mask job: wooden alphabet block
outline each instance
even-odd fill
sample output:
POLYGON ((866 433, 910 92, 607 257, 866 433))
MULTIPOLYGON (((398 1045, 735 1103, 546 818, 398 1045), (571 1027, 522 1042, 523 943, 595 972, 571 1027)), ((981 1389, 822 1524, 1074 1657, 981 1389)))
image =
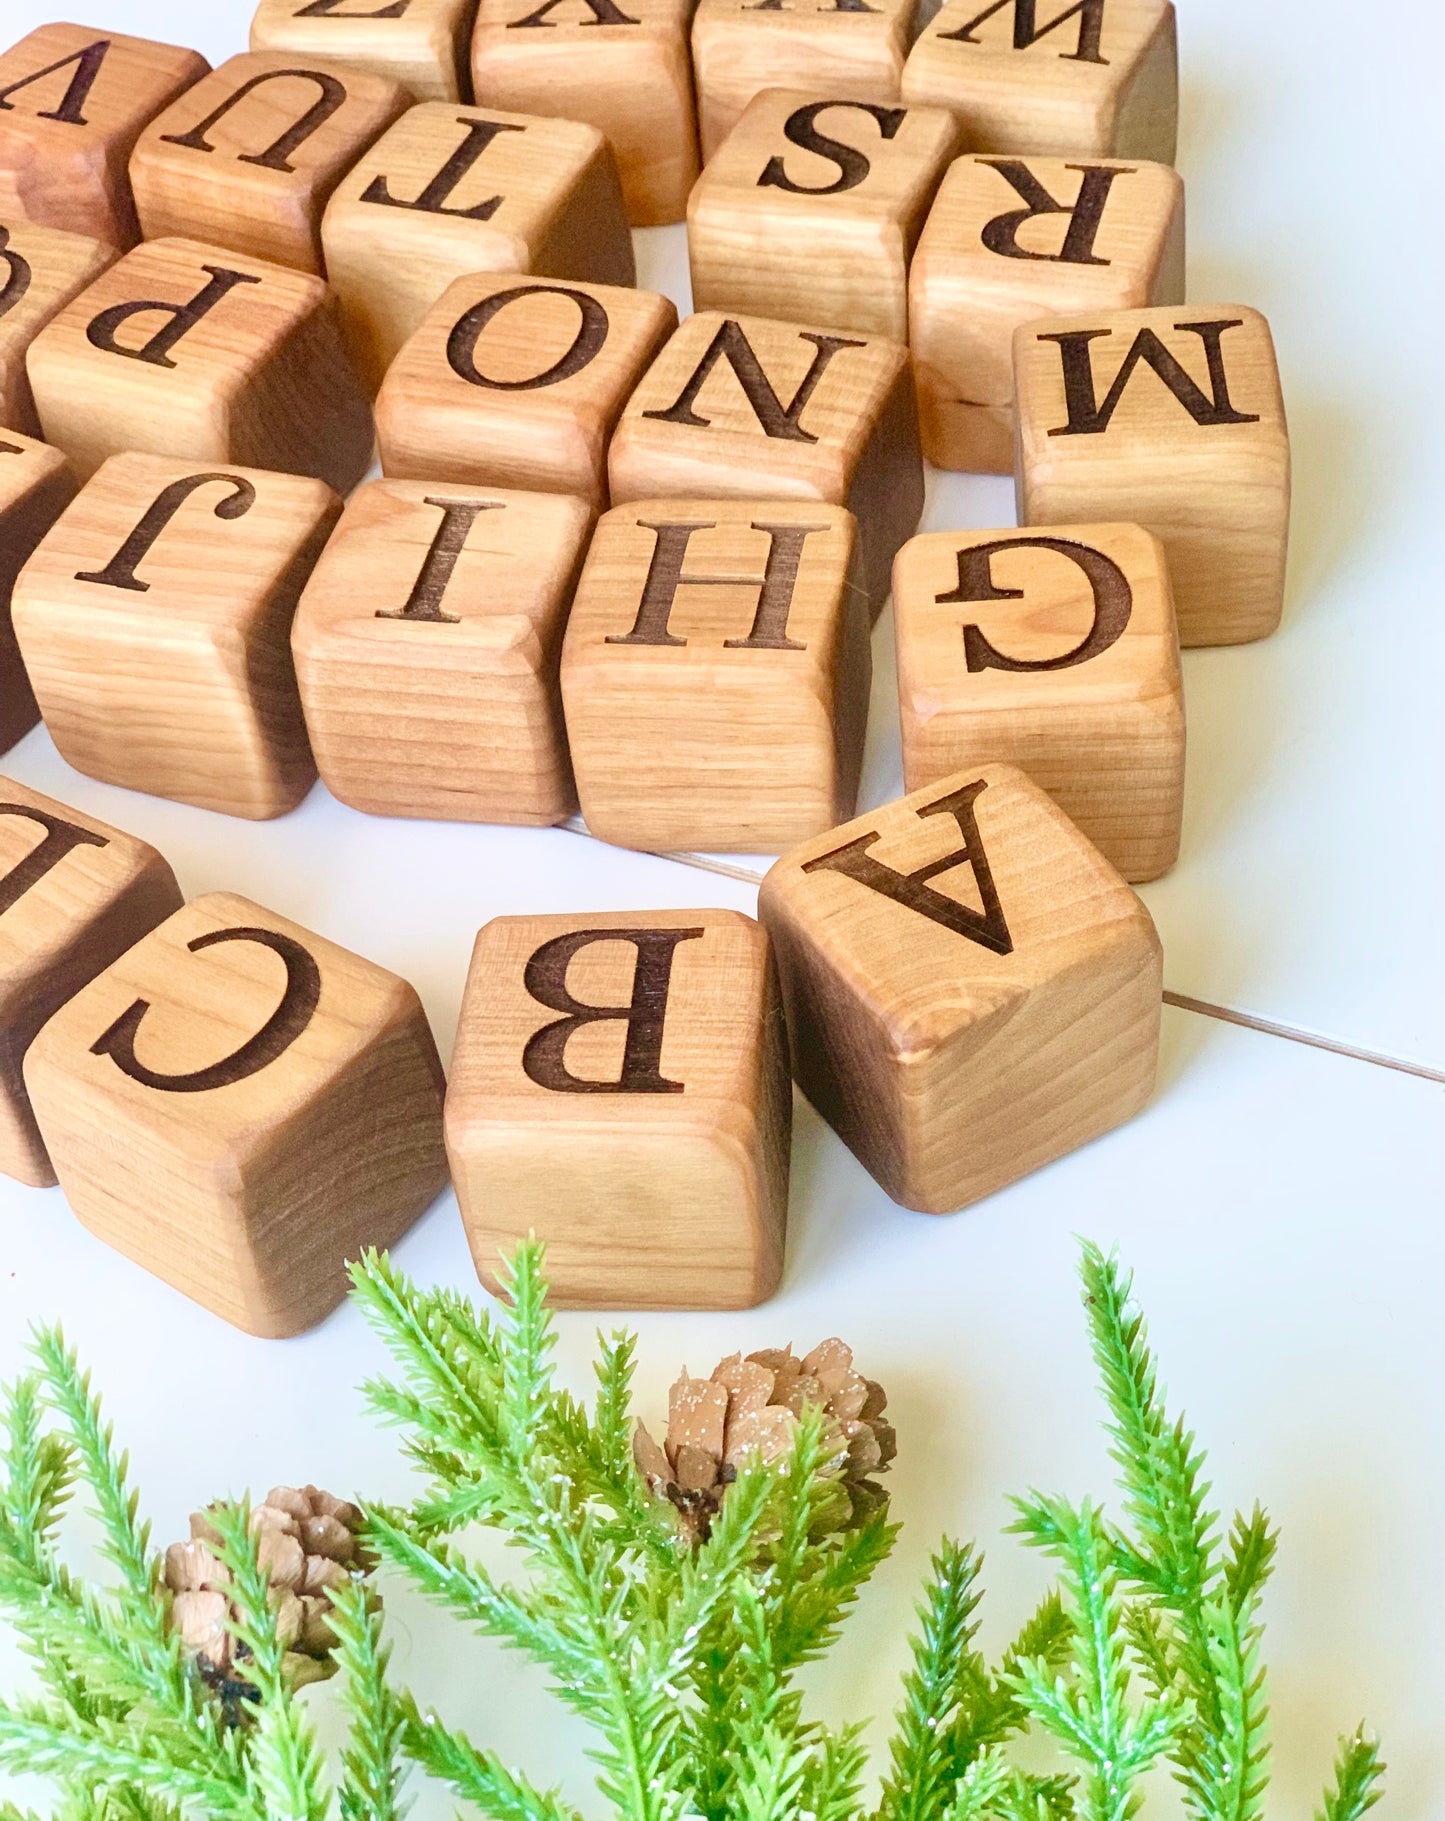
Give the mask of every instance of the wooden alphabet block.
POLYGON ((205 59, 191 50, 71 24, 59 23, 41 26, 0 55, 0 218, 13 224, 16 218, 97 239, 123 250, 141 238, 126 169, 131 151, 144 125, 210 69, 205 59))
POLYGON ((1272 339, 1265 318, 1245 306, 1192 303, 1181 307, 1109 312, 1031 323, 1014 333, 1014 365, 1019 417, 1017 484, 1020 522, 1035 526, 1113 520, 1136 521, 1162 540, 1168 561, 1182 645, 1236 644, 1266 636, 1278 626, 1283 604, 1290 497, 1289 441, 1272 339))
POLYGON ((498 918, 478 935, 461 1016, 446 1111, 447 1149, 477 1272, 495 1292, 500 1254, 534 1231, 546 1241, 553 1299, 562 1307, 735 1309, 771 1296, 781 1275, 786 1221, 791 1109, 784 1030, 767 940, 759 925, 734 911, 687 911, 498 918))
POLYGON ((1185 718, 1175 615, 1164 553, 1157 539, 1133 524, 1087 526, 935 533, 911 539, 896 559, 893 591, 905 786, 911 793, 995 760, 1018 766, 1043 787, 1126 880, 1157 878, 1178 855, 1184 784, 1185 718))
POLYGON ((770 89, 755 96, 705 170, 688 204, 688 246, 695 308, 742 311, 906 340, 908 332, 908 263, 943 169, 956 149, 957 126, 946 110, 824 99, 797 89, 770 89))
POLYGON ((594 836, 643 850, 777 851, 848 818, 856 802, 871 676, 868 606, 859 579, 855 521, 845 509, 810 501, 772 502, 659 499, 614 509, 600 521, 589 551, 566 632, 562 662, 563 704, 584 819, 594 836))
POLYGON ((477 0, 260 0, 250 31, 250 50, 282 53, 291 58, 370 73, 402 85, 416 101, 464 99, 468 36, 477 0))
POLYGON ((699 163, 689 39, 692 0, 481 0, 472 46, 473 89, 478 104, 534 115, 555 115, 591 124, 606 136, 616 159, 629 221, 648 226, 682 221, 699 163))
POLYGON ((77 769, 102 781, 250 819, 272 818, 295 807, 316 779, 289 654, 290 624, 300 589, 341 507, 325 484, 296 476, 242 468, 200 470, 188 463, 139 453, 112 457, 36 549, 15 588, 15 628, 47 726, 60 753, 77 769))
POLYGON ((237 55, 199 82, 143 131, 131 160, 130 174, 140 220, 147 239, 182 236, 220 245, 275 263, 322 276, 320 225, 323 209, 339 179, 409 103, 405 91, 396 83, 363 71, 332 70, 324 64, 308 67, 284 52, 237 55))
POLYGON ((969 156, 959 159, 947 173, 927 219, 909 272, 909 332, 917 382, 924 454, 938 468, 979 472, 1011 473, 1015 440, 1011 340, 1015 329, 1042 316, 1182 303, 1185 283, 1184 195, 1182 181, 1169 166, 1141 162, 969 156))
POLYGON ((454 280, 479 273, 518 273, 631 287, 636 277, 632 248, 613 154, 597 129, 576 122, 434 103, 410 109, 358 163, 337 188, 323 218, 322 236, 328 274, 338 293, 354 353, 374 392, 394 358, 454 280))
POLYGON ((0 780, 0 1172, 36 1188, 54 1185, 56 1180, 22 1077, 22 1058, 41 1027, 85 984, 181 906, 181 894, 168 863, 149 845, 8 778, 0 780))
POLYGON ((111 265, 117 255, 109 245, 86 237, 13 219, 0 225, 0 427, 19 431, 28 437, 38 437, 40 428, 25 364, 26 351, 36 334, 60 309, 111 265))
POLYGON ((755 95, 769 88, 806 89, 813 94, 885 104, 898 101, 902 73, 913 26, 915 0, 701 0, 693 19, 692 44, 703 160, 709 162, 755 95))
POLYGON ((607 449, 618 418, 641 377, 677 326, 676 308, 662 295, 634 289, 532 278, 519 272, 461 278, 451 285, 389 367, 374 409, 383 471, 388 477, 449 480, 484 486, 500 484, 579 495, 601 509, 607 504, 607 449))
POLYGON ((909 53, 900 88, 905 101, 949 107, 957 114, 970 151, 1174 162, 1177 132, 1177 63, 1175 9, 1169 0, 989 0, 946 0, 909 53))
POLYGON ((470 488, 440 483, 386 480, 366 484, 353 496, 302 597, 291 636, 298 680, 316 762, 327 787, 342 801, 366 813, 537 825, 562 821, 577 808, 557 686, 563 628, 592 516, 587 502, 569 496, 470 488))
POLYGON ((809 842, 781 859, 763 881, 759 909, 778 955, 796 1077, 810 1100, 894 1200, 923 1213, 946 1213, 969 1205, 1122 1123, 1143 1108, 1154 1086, 1163 976, 1159 941, 1145 906, 1043 791, 1012 767, 992 764, 964 771, 809 842))
POLYGON ((76 486, 69 466, 60 452, 19 434, 0 432, 0 752, 9 751, 39 720, 39 711, 17 642, 12 622, 12 595, 17 576, 37 546, 75 494, 76 486))
POLYGON ((732 317, 705 310, 686 319, 647 372, 625 409, 609 450, 609 482, 613 504, 645 499, 813 499, 846 506, 859 522, 863 585, 875 616, 887 597, 893 555, 917 525, 924 501, 913 380, 905 347, 883 338, 838 335, 756 317, 732 317))
POLYGON ((369 402, 346 358, 330 292, 318 278, 185 238, 144 242, 70 302, 37 336, 27 353, 27 366, 46 440, 61 448, 87 478, 111 455, 136 448, 198 464, 240 464, 312 475, 345 493, 369 467, 374 436, 369 402))
POLYGON ((408 982, 239 896, 212 892, 182 907, 81 990, 44 1026, 25 1059, 24 1078, 60 1184, 80 1222, 104 1242, 245 1332, 276 1339, 300 1333, 324 1318, 345 1296, 345 1263, 368 1247, 394 1244, 445 1185, 442 1068, 419 999, 408 982))

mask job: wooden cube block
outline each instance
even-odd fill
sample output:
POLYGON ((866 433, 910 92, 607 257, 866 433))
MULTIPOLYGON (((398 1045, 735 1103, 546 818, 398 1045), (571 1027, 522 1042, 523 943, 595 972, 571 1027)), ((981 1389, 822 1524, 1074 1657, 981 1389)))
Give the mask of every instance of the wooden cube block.
POLYGON ((1043 787, 1126 880, 1157 878, 1177 859, 1183 802, 1185 721, 1175 614, 1163 551, 1157 539, 1134 525, 1087 525, 1034 530, 991 530, 927 534, 910 540, 895 562, 893 593, 905 786, 910 792, 996 760, 1016 765, 1043 787))
POLYGON ((339 295, 354 354, 374 391, 391 362, 455 279, 495 271, 632 286, 636 268, 614 159, 601 133, 584 124, 437 103, 413 108, 388 130, 339 185, 323 218, 322 236, 328 274, 339 295))
POLYGON ((909 272, 909 333, 917 380, 923 453, 937 468, 1006 474, 1012 470, 1015 418, 1011 348, 1014 329, 1045 315, 1182 303, 1185 283, 1184 191, 1178 173, 1159 163, 967 156, 950 167, 927 219, 909 272))
POLYGON ((15 587, 15 627, 42 712, 58 749, 76 769, 109 783, 251 819, 272 818, 295 807, 316 779, 289 653, 290 626, 300 589, 341 507, 322 482, 241 467, 200 471, 192 464, 139 453, 111 458, 41 543, 15 587))
POLYGON ((446 1184, 441 1119, 444 1083, 435 1044, 415 990, 396 975, 237 895, 213 892, 189 902, 82 989, 42 1030, 25 1058, 25 1081, 61 1187, 82 1224, 108 1244, 234 1325, 260 1337, 286 1337, 313 1326, 343 1300, 347 1262, 367 1247, 393 1245, 446 1184))
POLYGON ((400 83, 416 101, 466 99, 465 79, 468 38, 477 0, 260 0, 250 31, 250 48, 366 72, 400 83))
POLYGON ((149 845, 6 777, 0 780, 0 1172, 34 1187, 52 1186, 56 1180, 22 1077, 22 1059, 38 1031, 78 990, 180 906, 182 896, 168 863, 149 845))
POLYGON ((652 292, 503 273, 457 279, 437 302, 389 368, 376 400, 375 414, 383 472, 390 477, 457 481, 485 487, 500 484, 580 495, 600 508, 607 504, 607 449, 622 408, 678 321, 671 301, 652 292))
POLYGON ((446 1111, 447 1147, 460 1206, 479 1275, 495 1292, 500 1255, 534 1231, 546 1241, 553 1299, 562 1307, 741 1308, 768 1298, 781 1275, 786 1220, 791 1106, 784 1030, 767 940, 759 925, 734 911, 685 911, 498 918, 478 935, 462 1011, 446 1111))
POLYGON ((112 264, 117 254, 107 243, 14 219, 0 226, 0 427, 16 430, 35 438, 41 431, 25 364, 26 351, 36 334, 67 303, 112 264))
POLYGON ((1177 134, 1177 66, 1175 8, 1168 0, 973 0, 946 0, 909 53, 900 88, 905 101, 950 107, 958 116, 970 151, 1138 159, 1173 163, 1177 134))
POLYGON ((700 0, 693 20, 692 41, 702 155, 708 162, 756 95, 769 88, 805 88, 817 95, 879 103, 896 102, 913 25, 915 0, 700 0))
POLYGON ((133 147, 144 125, 210 68, 195 51, 73 24, 59 23, 40 26, 0 56, 0 218, 14 224, 14 217, 97 239, 123 250, 141 238, 126 168, 133 147))
POLYGON ((234 56, 175 102, 142 133, 129 166, 138 212, 147 239, 184 235, 317 275, 323 274, 319 224, 326 203, 340 178, 408 104, 400 85, 371 73, 304 65, 283 51, 234 56))
POLYGON ((646 227, 682 221, 699 163, 689 39, 692 0, 481 0, 472 45, 473 89, 478 104, 534 115, 555 115, 591 124, 606 136, 616 159, 629 221, 646 227))
POLYGON ((754 97, 705 170, 688 204, 688 246, 695 308, 736 310, 906 340, 908 332, 908 264, 935 189, 956 146, 957 126, 946 110, 821 99, 797 89, 769 89, 754 97))
POLYGON ((871 677, 868 611, 860 581, 855 522, 847 510, 814 502, 672 499, 616 507, 599 522, 567 626, 562 661, 563 702, 582 811, 590 832, 610 842, 639 849, 774 852, 847 819, 856 803, 871 677))
POLYGON ((72 300, 35 338, 26 361, 44 434, 88 477, 111 455, 136 448, 198 464, 242 464, 312 475, 345 492, 358 482, 370 464, 374 435, 369 404, 345 355, 330 293, 320 279, 186 238, 143 243, 72 300))
POLYGON ((1045 793, 1013 767, 991 764, 957 774, 807 843, 778 862, 763 881, 759 909, 778 956, 797 1080, 814 1105, 894 1200, 918 1211, 943 1214, 971 1204, 1129 1119, 1147 1102, 1155 1077, 1162 989, 1160 944, 1145 906, 1045 793))
POLYGON ((587 502, 573 497, 388 480, 366 484, 354 496, 303 594, 291 643, 310 736, 323 780, 338 799, 367 813, 538 825, 562 821, 577 808, 557 686, 562 633, 592 515, 587 502))
POLYGON ((9 751, 39 720, 39 711, 15 635, 12 619, 12 597, 16 578, 34 550, 73 497, 77 486, 62 453, 34 440, 11 433, 0 433, 0 752, 9 751))
POLYGON ((613 503, 662 498, 814 499, 847 506, 859 522, 863 585, 875 616, 887 597, 893 555, 917 525, 924 501, 913 380, 905 347, 883 338, 842 336, 761 318, 700 312, 686 319, 647 372, 625 409, 609 450, 609 483, 613 503))
POLYGON ((1108 312, 1036 322, 1015 331, 1014 362, 1020 424, 1016 476, 1020 522, 1035 526, 1110 520, 1136 521, 1161 538, 1168 561, 1183 646, 1240 643, 1269 635, 1280 621, 1285 580, 1290 494, 1289 442, 1273 344, 1265 318, 1245 306, 1192 303, 1184 307, 1108 312))

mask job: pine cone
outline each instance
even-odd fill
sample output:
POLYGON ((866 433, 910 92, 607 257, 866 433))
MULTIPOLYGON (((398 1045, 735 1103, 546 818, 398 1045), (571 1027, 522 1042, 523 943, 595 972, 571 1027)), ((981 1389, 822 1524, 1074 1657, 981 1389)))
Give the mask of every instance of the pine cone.
POLYGON ((840 1527, 856 1526, 888 1499, 871 1476, 886 1469, 896 1453, 896 1434, 882 1416, 887 1400, 881 1386, 854 1371, 851 1349, 835 1338, 823 1342, 800 1361, 790 1347, 733 1355, 721 1362, 708 1379, 692 1378, 685 1370, 670 1392, 669 1427, 662 1447, 640 1423, 634 1435, 634 1459, 654 1495, 668 1499, 680 1513, 684 1529, 693 1541, 704 1541, 741 1462, 755 1452, 771 1464, 792 1450, 798 1419, 807 1406, 820 1406, 830 1420, 824 1433, 836 1447, 826 1470, 847 1496, 847 1514, 840 1527))

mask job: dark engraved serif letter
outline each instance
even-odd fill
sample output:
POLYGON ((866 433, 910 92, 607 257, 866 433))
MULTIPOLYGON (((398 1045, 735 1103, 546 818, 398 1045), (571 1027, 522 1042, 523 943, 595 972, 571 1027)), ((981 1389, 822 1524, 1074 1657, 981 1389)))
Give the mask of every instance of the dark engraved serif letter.
POLYGON ((101 40, 11 84, 0 92, 0 109, 12 109, 10 96, 51 74, 75 63, 75 70, 58 108, 40 112, 37 117, 79 126, 88 125, 83 109, 111 45, 109 40, 101 40))
POLYGON ((343 12, 339 10, 344 0, 309 0, 309 4, 302 6, 293 16, 297 18, 312 18, 321 17, 345 19, 399 19, 406 14, 411 0, 389 0, 379 7, 368 10, 343 12))
MULTIPOLYGON (((579 22, 581 26, 610 25, 637 25, 639 21, 623 12, 614 0, 584 0, 594 17, 579 22)), ((556 22, 547 17, 562 0, 543 0, 543 4, 523 18, 508 22, 508 29, 555 27, 556 22)))
POLYGON ((456 123, 467 128, 466 137, 413 202, 396 198, 390 193, 388 179, 384 174, 374 178, 363 193, 360 201, 405 209, 482 221, 489 220, 505 199, 499 194, 465 208, 447 208, 447 200, 497 136, 504 132, 523 132, 525 128, 510 124, 459 116, 456 123))
POLYGON ((609 319, 602 304, 585 292, 560 284, 536 283, 512 287, 488 297, 469 309, 456 323, 448 336, 447 357, 451 369, 461 378, 478 387, 502 390, 529 390, 551 386, 580 372, 600 353, 609 333, 609 319), (568 298, 577 305, 580 319, 577 333, 568 348, 551 365, 531 378, 496 380, 482 373, 477 366, 477 343, 484 329, 503 308, 520 299, 548 294, 568 298))
POLYGON ((346 102, 346 88, 335 76, 324 72, 298 68, 264 71, 253 77, 236 90, 202 121, 186 133, 161 135, 163 142, 210 154, 215 150, 206 137, 225 116, 260 85, 284 78, 293 78, 314 83, 319 91, 318 97, 307 110, 266 149, 257 153, 238 154, 238 161, 288 174, 295 168, 289 163, 290 156, 346 102))
POLYGON ((147 593, 151 584, 137 578, 136 569, 184 502, 199 488, 212 484, 225 485, 232 490, 214 506, 215 517, 228 521, 243 517, 254 505, 257 495, 253 483, 241 477, 224 473, 201 473, 175 481, 162 490, 103 570, 76 573, 74 580, 147 593))
POLYGON ((1205 348, 1211 392, 1207 396, 1151 328, 1140 328, 1103 402, 1096 401, 1091 342, 1112 335, 1110 330, 1076 331, 1041 334, 1037 339, 1060 345, 1068 423, 1049 431, 1049 436, 1099 434, 1106 430, 1135 368, 1142 363, 1150 367, 1197 424, 1205 426, 1259 422, 1258 415, 1238 412, 1231 403, 1220 341, 1225 330, 1242 325, 1242 318, 1207 322, 1181 322, 1173 325, 1176 331, 1199 334, 1205 348))
POLYGON ((35 848, 0 879, 0 915, 7 911, 70 853, 79 846, 106 847, 109 843, 107 838, 28 805, 0 801, 0 816, 14 816, 33 822, 45 831, 44 837, 35 848))
POLYGON ((1117 177, 1134 173, 1126 169, 1072 164, 1065 168, 1083 173, 1078 195, 1073 205, 1058 202, 1022 160, 990 159, 982 161, 996 169, 1025 201, 1027 207, 997 215, 984 226, 981 237, 987 250, 1011 258, 1106 266, 1112 262, 1096 255, 1093 250, 1112 184, 1117 177), (1029 220, 1054 213, 1067 213, 1070 218, 1060 251, 1055 254, 1033 252, 1018 245, 1018 229, 1029 220))
POLYGON ((687 641, 670 632, 670 617, 678 589, 684 586, 726 586, 758 588, 759 594, 751 629, 747 637, 724 640, 724 649, 806 650, 806 644, 787 637, 788 620, 806 537, 829 529, 826 525, 771 524, 754 521, 749 528, 769 535, 770 543, 763 577, 682 574, 687 551, 693 532, 714 528, 715 521, 663 522, 639 521, 640 528, 654 531, 657 537, 633 627, 628 634, 607 636, 606 643, 658 646, 685 646, 687 641))
POLYGON ((1062 670, 1095 658, 1115 643, 1128 625, 1132 609, 1132 591, 1124 572, 1102 551, 1075 541, 1028 533, 957 551, 959 582, 954 590, 935 596, 937 604, 1023 599, 1023 589, 995 587, 992 575, 992 557, 1001 550, 1040 549, 1055 552, 1076 564, 1090 582, 1095 612, 1088 634, 1074 648, 1051 659, 1018 660, 996 650, 975 623, 962 627, 967 670, 972 673, 990 669, 1011 672, 1038 672, 1062 670))
POLYGON ((1067 60, 1105 64, 1109 61, 1101 55, 1100 46, 1105 0, 1077 0, 1041 27, 1037 22, 1037 0, 995 0, 968 22, 955 30, 938 34, 941 39, 959 42, 979 42, 972 35, 975 29, 1008 5, 1013 4, 1013 49, 1024 50, 1074 17, 1079 19, 1078 37, 1074 51, 1060 51, 1059 56, 1067 60))
POLYGON ((188 331, 237 286, 261 283, 260 277, 225 268, 203 264, 208 282, 189 303, 179 304, 161 300, 145 300, 115 305, 99 313, 86 328, 87 340, 99 350, 172 370, 178 364, 169 357, 170 351, 188 331), (118 330, 129 318, 150 312, 163 313, 171 320, 139 348, 122 347, 115 337, 118 330))
POLYGON ((696 413, 693 408, 705 382, 719 359, 727 360, 766 436, 813 444, 819 439, 801 427, 801 416, 834 355, 841 349, 867 346, 866 342, 799 330, 799 339, 813 344, 816 354, 788 406, 780 401, 739 323, 730 319, 723 322, 675 402, 669 408, 643 411, 644 418, 697 427, 709 428, 711 420, 696 413))
POLYGON ((873 118, 884 141, 893 140, 907 115, 906 108, 887 108, 870 103, 851 101, 823 101, 810 103, 791 114, 784 126, 784 137, 801 149, 814 153, 838 165, 839 174, 832 182, 814 185, 800 184, 787 175, 785 157, 778 155, 771 157, 758 181, 758 187, 776 187, 790 193, 810 195, 830 195, 852 190, 865 180, 871 169, 870 159, 860 150, 816 130, 817 116, 826 109, 852 109, 873 118))
POLYGON ((600 929, 575 931, 547 941, 530 956, 524 972, 525 989, 537 1003, 565 1015, 534 1033, 524 1048, 522 1066, 530 1081, 550 1091, 577 1093, 683 1093, 686 1084, 663 1077, 660 1066, 666 1009, 676 948, 681 942, 703 938, 704 928, 677 929, 600 929), (565 984, 569 964, 580 950, 598 942, 628 942, 637 950, 631 998, 626 1006, 596 1006, 577 1000, 565 984), (589 1024, 622 1021, 626 1026, 621 1074, 614 1082, 577 1077, 567 1066, 565 1052, 572 1034, 589 1024))
POLYGON ((473 524, 482 511, 502 508, 501 503, 483 500, 427 497, 424 503, 441 509, 443 517, 406 605, 402 609, 378 610, 375 617, 418 622, 459 624, 459 617, 443 611, 441 602, 473 524))
POLYGON ((9 229, 0 225, 0 259, 6 271, 5 283, 0 288, 0 317, 4 317, 19 304, 28 291, 32 277, 32 270, 28 262, 9 243, 9 229))

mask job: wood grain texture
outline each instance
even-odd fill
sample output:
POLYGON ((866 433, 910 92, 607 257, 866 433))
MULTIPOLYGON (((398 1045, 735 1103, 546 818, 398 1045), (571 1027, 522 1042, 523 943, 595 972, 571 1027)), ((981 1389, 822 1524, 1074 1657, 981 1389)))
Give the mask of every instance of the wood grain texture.
POLYGON ((536 825, 563 821, 576 807, 558 692, 558 666, 563 628, 592 516, 588 503, 574 497, 387 479, 366 484, 354 496, 303 594, 291 640, 311 742, 323 780, 338 799, 366 813, 536 825))
POLYGON ((908 335, 908 265, 932 197, 957 141, 957 125, 948 111, 833 100, 824 90, 769 89, 755 96, 708 164, 688 203, 688 248, 695 308, 738 311, 906 340, 908 335))
POLYGON ((502 271, 631 287, 635 279, 633 252, 615 162, 604 137, 593 127, 570 121, 436 103, 410 109, 358 163, 337 188, 323 218, 322 236, 328 275, 339 294, 352 351, 374 392, 387 368, 452 283, 465 276, 502 271))
POLYGON ((0 221, 0 426, 21 432, 28 437, 39 437, 40 428, 25 363, 26 352, 35 335, 69 301, 92 282, 118 257, 114 249, 105 242, 12 218, 0 221))
POLYGON ((259 1337, 287 1337, 313 1326, 343 1300, 346 1259, 395 1243, 446 1184, 441 1117, 445 1081, 419 999, 406 981, 241 897, 215 892, 189 902, 87 985, 45 1025, 25 1058, 25 1081, 61 1186, 80 1222, 101 1240, 234 1325, 259 1337))
POLYGON ((1046 158, 1006 159, 968 155, 951 166, 929 213, 909 273, 909 332, 918 390, 924 456, 937 468, 978 472, 1011 473, 1015 438, 1011 338, 1017 326, 1046 315, 1182 303, 1185 292, 1185 211, 1183 182, 1169 166, 1136 161, 1046 158))
POLYGON ((325 63, 305 65, 283 51, 236 55, 203 79, 144 129, 130 161, 131 182, 145 238, 188 237, 323 276, 319 223, 326 203, 340 178, 409 103, 399 84, 363 71, 331 70, 325 63))
POLYGON ((382 469, 389 477, 445 480, 569 493, 607 506, 607 446, 623 407, 667 339, 677 328, 677 312, 669 300, 651 291, 537 278, 518 272, 462 278, 450 286, 391 364, 377 397, 375 411, 382 469))
POLYGON ((992 761, 1016 765, 1042 786, 1127 881, 1153 880, 1173 865, 1179 850, 1185 763, 1185 715, 1172 591, 1161 545, 1147 532, 1128 524, 931 533, 909 540, 895 562, 893 598, 905 787, 911 792, 992 761))
POLYGON ((366 72, 401 84, 416 101, 466 99, 467 44, 477 0, 331 0, 260 0, 249 31, 252 51, 273 51, 366 72))
POLYGON ((15 588, 15 626, 42 712, 58 750, 78 770, 109 783, 249 819, 273 818, 297 806, 316 778, 290 658, 289 629, 300 590, 340 510, 340 501, 319 481, 236 466, 199 473, 192 464, 141 454, 113 457, 89 483, 36 550, 15 588))
POLYGON ((781 1009, 766 936, 752 919, 727 910, 499 918, 478 935, 461 1016, 446 1112, 447 1148, 478 1275, 495 1292, 500 1254, 534 1231, 547 1242, 551 1297, 562 1307, 732 1309, 752 1306, 773 1294, 782 1270, 787 1206, 791 1099, 781 1009), (587 1016, 586 1007, 612 1008, 612 1016, 587 1016))
POLYGON ((109 456, 133 449, 203 463, 240 464, 311 475, 346 493, 369 466, 374 438, 370 406, 345 355, 331 294, 318 278, 186 238, 147 242, 124 257, 62 309, 31 343, 26 363, 46 439, 64 450, 84 478, 94 473, 109 456))
POLYGON ((0 432, 0 752, 7 752, 39 720, 39 711, 14 632, 12 613, 13 589, 20 571, 76 492, 75 477, 61 452, 19 434, 0 432))
POLYGON ((1290 501, 1290 443, 1273 344, 1266 319, 1247 306, 1190 302, 1187 306, 1049 319, 1016 330, 1013 353, 1019 418, 1015 475, 1021 524, 1044 525, 1105 520, 1134 520, 1160 537, 1168 560, 1183 646, 1241 643, 1268 635, 1278 626, 1284 595, 1290 501))
POLYGON ((1118 1125, 1143 1108, 1154 1086, 1162 1000, 1161 952, 1153 925, 1142 902, 1042 791, 1011 766, 989 765, 963 772, 886 806, 782 857, 763 882, 759 910, 778 955, 796 1077, 810 1100, 893 1199, 920 1212, 945 1213, 971 1204, 1118 1125))
POLYGON ((127 174, 128 159, 142 127, 211 67, 198 52, 65 22, 41 26, 0 55, 0 220, 20 219, 101 240, 121 250, 133 246, 141 236, 127 174))
POLYGON ((1170 0, 1100 0, 1079 7, 1011 0, 996 8, 984 0, 946 0, 909 53, 900 84, 905 101, 950 107, 958 116, 969 151, 1141 159, 1172 163, 1176 153, 1178 88, 1175 10, 1170 0))
POLYGON ((605 134, 616 159, 629 221, 639 227, 682 221, 700 163, 689 44, 690 0, 481 0, 472 45, 473 91, 478 104, 586 122, 605 134))
POLYGON ((39 1029, 83 986, 181 905, 181 893, 168 863, 146 843, 10 779, 0 777, 0 1171, 33 1187, 51 1186, 57 1180, 36 1122, 22 1074, 23 1057, 39 1029))

